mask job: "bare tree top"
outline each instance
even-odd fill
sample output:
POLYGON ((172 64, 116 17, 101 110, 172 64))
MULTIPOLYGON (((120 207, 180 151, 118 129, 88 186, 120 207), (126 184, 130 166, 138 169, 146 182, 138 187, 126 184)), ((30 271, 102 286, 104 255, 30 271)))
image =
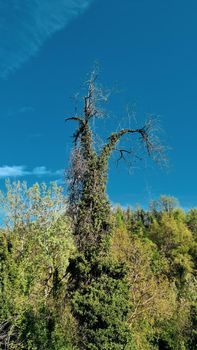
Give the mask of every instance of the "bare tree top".
MULTIPOLYGON (((124 160, 129 156, 135 157, 139 159, 143 158, 142 151, 146 150, 148 156, 161 165, 165 165, 166 161, 165 148, 161 141, 159 136, 160 132, 159 123, 157 117, 152 116, 147 119, 142 127, 136 128, 124 128, 110 134, 106 143, 102 146, 98 155, 100 159, 105 156, 109 157, 113 151, 119 152, 119 156, 118 161, 124 159, 124 160), (130 149, 127 141, 132 139, 132 135, 137 135, 138 151, 130 149), (128 135, 124 139, 126 146, 117 147, 125 135, 128 135), (140 155, 137 155, 139 151, 140 155)), ((93 139, 91 127, 91 122, 93 118, 102 118, 104 115, 102 108, 101 109, 102 104, 108 101, 110 94, 109 90, 104 91, 104 90, 97 82, 99 72, 98 71, 98 66, 96 66, 91 73, 85 83, 87 88, 87 92, 83 99, 83 111, 82 115, 76 115, 65 118, 65 121, 75 121, 79 124, 74 134, 74 142, 76 147, 78 142, 81 142, 83 136, 88 133, 91 134, 91 142, 95 141, 93 139)))

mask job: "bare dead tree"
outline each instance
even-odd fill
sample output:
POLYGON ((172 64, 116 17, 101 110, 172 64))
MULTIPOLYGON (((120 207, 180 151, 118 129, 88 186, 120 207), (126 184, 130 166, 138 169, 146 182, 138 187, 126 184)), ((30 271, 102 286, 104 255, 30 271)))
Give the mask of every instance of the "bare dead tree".
POLYGON ((106 194, 106 188, 108 173, 108 164, 113 151, 119 154, 118 160, 126 160, 127 156, 133 156, 134 150, 120 145, 120 141, 136 137, 140 146, 144 148, 149 156, 156 160, 162 157, 162 149, 155 140, 152 123, 148 120, 142 128, 123 128, 110 134, 105 143, 98 149, 95 145, 95 136, 92 130, 92 123, 95 119, 105 117, 100 104, 108 99, 109 93, 105 94, 101 88, 95 83, 98 75, 96 70, 91 73, 87 83, 87 93, 83 100, 83 114, 65 118, 65 122, 72 121, 77 123, 77 128, 73 136, 74 144, 68 176, 69 204, 69 209, 73 224, 73 231, 75 235, 77 247, 77 253, 70 261, 67 272, 69 273, 69 286, 68 291, 73 299, 72 312, 78 323, 79 329, 79 348, 84 350, 92 348, 93 341, 96 348, 101 349, 101 344, 98 334, 105 338, 105 344, 102 348, 125 348, 128 343, 130 334, 127 322, 129 300, 128 287, 126 279, 126 267, 111 260, 109 251, 112 228, 110 214, 110 204, 106 194), (121 303, 114 302, 115 295, 120 296, 121 303), (93 307, 92 299, 95 295, 97 307, 93 307), (98 315, 98 309, 103 310, 101 319, 98 315), (102 297, 107 292, 110 296, 106 299, 102 297), (112 329, 117 331, 112 338, 112 329), (108 315, 113 315, 110 321, 108 315))
POLYGON ((74 147, 71 159, 71 166, 68 174, 69 186, 69 203, 70 213, 75 226, 74 230, 78 238, 77 243, 82 250, 88 243, 95 247, 101 239, 102 233, 107 231, 108 224, 104 218, 108 217, 103 212, 109 212, 109 203, 106 194, 106 187, 108 171, 108 163, 111 155, 114 151, 119 153, 118 161, 125 160, 127 156, 141 157, 134 153, 136 152, 126 147, 117 147, 121 140, 125 138, 131 139, 135 136, 139 145, 146 151, 149 157, 158 162, 164 161, 164 148, 161 144, 157 134, 155 118, 149 118, 141 128, 124 128, 110 134, 106 142, 98 152, 94 145, 94 136, 92 132, 91 123, 93 118, 103 118, 103 112, 100 108, 100 103, 108 101, 109 93, 104 94, 102 88, 96 84, 98 73, 95 69, 91 74, 87 82, 87 94, 84 98, 83 114, 65 118, 65 122, 72 121, 77 122, 78 126, 73 136, 74 142, 74 147))

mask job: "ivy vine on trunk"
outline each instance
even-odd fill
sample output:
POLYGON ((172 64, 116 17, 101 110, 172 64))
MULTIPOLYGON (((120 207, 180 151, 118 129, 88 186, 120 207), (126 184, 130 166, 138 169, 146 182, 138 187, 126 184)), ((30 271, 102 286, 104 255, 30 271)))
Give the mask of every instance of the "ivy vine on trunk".
POLYGON ((131 336, 127 321, 127 316, 129 308, 129 298, 127 280, 127 271, 126 266, 119 264, 112 259, 109 254, 110 239, 112 231, 112 226, 110 220, 110 204, 106 192, 109 159, 113 151, 118 151, 121 159, 127 154, 131 154, 130 149, 117 148, 118 144, 125 135, 132 136, 137 134, 139 142, 143 142, 148 154, 154 158, 160 157, 163 149, 152 137, 153 126, 149 119, 142 128, 132 129, 128 128, 122 129, 117 132, 111 133, 106 143, 98 152, 94 146, 94 137, 91 127, 92 119, 100 117, 102 113, 97 106, 100 101, 105 101, 106 97, 96 83, 97 77, 97 72, 93 70, 88 81, 88 91, 84 99, 83 115, 66 118, 65 121, 75 121, 78 125, 74 134, 74 144, 68 176, 69 202, 69 213, 73 222, 73 227, 78 253, 70 262, 69 269, 70 276, 69 291, 72 301, 72 312, 78 323, 79 334, 78 343, 80 349, 111 350, 131 349, 131 336))

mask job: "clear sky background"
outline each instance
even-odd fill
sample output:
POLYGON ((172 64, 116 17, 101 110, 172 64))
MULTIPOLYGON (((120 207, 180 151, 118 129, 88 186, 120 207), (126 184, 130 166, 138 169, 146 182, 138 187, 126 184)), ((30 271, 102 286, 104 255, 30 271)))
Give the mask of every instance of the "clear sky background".
POLYGON ((5 177, 24 180, 31 184, 36 181, 59 180, 63 178, 62 171, 67 165, 72 139, 73 125, 65 124, 64 117, 75 113, 71 96, 80 90, 84 79, 92 67, 95 60, 99 61, 101 65, 100 81, 106 86, 111 87, 117 81, 120 93, 113 96, 108 106, 110 116, 99 129, 104 138, 107 130, 111 131, 116 130, 119 124, 125 126, 126 106, 129 102, 135 110, 137 122, 141 125, 147 114, 159 115, 163 129, 162 138, 171 149, 168 153, 170 163, 168 170, 162 170, 152 163, 143 162, 136 164, 130 175, 124 163, 117 168, 113 160, 110 164, 108 191, 111 201, 125 206, 139 204, 146 206, 149 200, 157 198, 162 194, 176 196, 185 209, 197 205, 197 166, 196 162, 197 140, 197 0, 104 0, 0 0, 0 150, 0 187, 3 187, 5 177))

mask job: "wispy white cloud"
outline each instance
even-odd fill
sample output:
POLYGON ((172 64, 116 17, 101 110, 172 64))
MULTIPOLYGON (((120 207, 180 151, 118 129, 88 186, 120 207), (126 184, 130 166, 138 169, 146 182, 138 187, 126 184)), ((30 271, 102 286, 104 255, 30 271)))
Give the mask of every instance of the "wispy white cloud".
POLYGON ((0 76, 5 77, 12 71, 16 70, 18 68, 32 56, 36 54, 45 41, 54 33, 63 28, 73 19, 85 11, 94 0, 8 0, 10 1, 0 0, 0 76))
POLYGON ((32 174, 36 176, 41 176, 50 175, 51 173, 51 171, 46 169, 46 167, 44 166, 38 166, 40 167, 36 167, 32 170, 32 174))
POLYGON ((52 176, 62 176, 64 172, 64 169, 59 169, 55 171, 48 170, 45 166, 38 166, 40 167, 35 167, 32 171, 31 173, 30 171, 30 175, 41 176, 47 176, 45 175, 52 176))
POLYGON ((9 166, 5 165, 5 166, 0 167, 0 178, 11 177, 19 177, 24 176, 28 174, 28 172, 26 171, 24 166, 9 166))
POLYGON ((17 165, 9 166, 5 165, 1 167, 0 168, 0 178, 14 177, 18 177, 31 176, 29 175, 36 176, 49 176, 58 177, 63 175, 64 171, 63 169, 55 170, 57 171, 52 171, 43 166, 36 167, 31 170, 28 170, 26 166, 15 166, 17 165))

